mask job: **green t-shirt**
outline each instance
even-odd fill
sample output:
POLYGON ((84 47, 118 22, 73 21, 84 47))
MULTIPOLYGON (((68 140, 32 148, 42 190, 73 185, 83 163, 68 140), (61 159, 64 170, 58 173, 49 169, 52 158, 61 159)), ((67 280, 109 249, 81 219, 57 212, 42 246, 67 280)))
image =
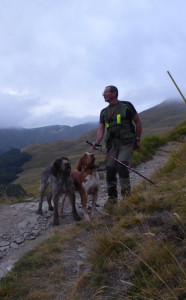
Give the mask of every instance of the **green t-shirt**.
MULTIPOLYGON (((122 105, 123 103, 123 110, 125 110, 125 121, 127 121, 132 133, 135 133, 135 129, 132 119, 133 121, 133 118, 136 114, 137 112, 133 105, 130 102, 126 101, 119 101, 122 105)), ((118 105, 117 104, 115 105, 110 105, 103 109, 100 114, 100 123, 106 124, 105 123, 106 121, 110 122, 109 123, 116 119, 116 115, 119 113, 123 113, 120 111, 118 113, 118 108, 117 110, 118 105), (108 119, 106 120, 106 115, 108 119)))

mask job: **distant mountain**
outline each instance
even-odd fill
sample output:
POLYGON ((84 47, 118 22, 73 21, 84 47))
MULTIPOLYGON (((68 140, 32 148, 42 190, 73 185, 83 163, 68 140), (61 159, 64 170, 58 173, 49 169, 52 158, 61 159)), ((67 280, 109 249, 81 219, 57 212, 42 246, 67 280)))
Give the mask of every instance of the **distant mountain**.
MULTIPOLYGON (((24 190, 31 194, 34 191, 39 191, 39 178, 44 168, 54 162, 57 157, 64 156, 69 157, 72 163, 73 171, 77 166, 77 164, 82 153, 93 149, 86 143, 87 140, 92 141, 95 139, 96 133, 96 129, 92 129, 88 131, 88 127, 85 123, 84 125, 86 129, 83 134, 76 138, 72 139, 72 134, 70 141, 69 137, 65 140, 62 139, 48 143, 41 143, 41 136, 36 128, 37 138, 37 145, 33 144, 23 148, 21 151, 30 155, 31 159, 22 166, 22 173, 18 173, 18 178, 12 183, 24 187, 24 190)), ((142 137, 148 136, 153 134, 158 135, 162 135, 170 130, 186 119, 186 105, 184 102, 175 100, 166 100, 160 104, 145 111, 139 114, 143 124, 143 133, 142 137)), ((45 134, 47 139, 48 128, 56 128, 59 130, 63 128, 62 132, 65 131, 68 126, 50 126, 48 127, 41 128, 45 134)), ((97 151, 95 153, 97 162, 101 161, 105 159, 104 155, 97 151)), ((55 129, 54 131, 50 134, 55 134, 55 129)), ((93 124, 97 128, 97 124, 93 124)))
POLYGON ((41 144, 55 141, 60 140, 72 140, 76 138, 84 133, 97 127, 99 123, 88 123, 84 124, 77 125, 72 127, 64 125, 56 125, 30 129, 20 128, 19 129, 15 128, 0 129, 0 154, 1 154, 13 149, 22 148, 31 145, 41 144))
MULTIPOLYGON (((4 153, 10 150, 23 148, 29 145, 38 145, 52 142, 62 140, 73 140, 77 138, 83 134, 98 127, 98 123, 86 123, 71 127, 64 125, 57 125, 31 129, 20 128, 20 129, 13 128, 5 129, 0 129, 0 154, 4 153)), ((168 131, 174 127, 182 121, 186 119, 186 104, 180 99, 169 99, 164 101, 158 105, 144 111, 139 114, 142 121, 143 127, 143 137, 152 134, 163 134, 168 131)))
POLYGON ((143 136, 146 136, 154 133, 155 134, 163 134, 178 125, 178 124, 186 119, 186 103, 180 99, 168 99, 157 105, 151 108, 140 113, 139 115, 141 119, 143 127, 143 136))

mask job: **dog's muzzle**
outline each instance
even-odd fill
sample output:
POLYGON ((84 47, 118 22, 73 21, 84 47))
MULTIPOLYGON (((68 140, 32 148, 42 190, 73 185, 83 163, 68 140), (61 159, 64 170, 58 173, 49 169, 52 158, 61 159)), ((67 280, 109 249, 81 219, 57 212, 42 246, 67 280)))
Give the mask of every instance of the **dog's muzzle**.
POLYGON ((68 162, 67 161, 64 165, 64 172, 66 173, 70 173, 71 171, 71 164, 68 162))

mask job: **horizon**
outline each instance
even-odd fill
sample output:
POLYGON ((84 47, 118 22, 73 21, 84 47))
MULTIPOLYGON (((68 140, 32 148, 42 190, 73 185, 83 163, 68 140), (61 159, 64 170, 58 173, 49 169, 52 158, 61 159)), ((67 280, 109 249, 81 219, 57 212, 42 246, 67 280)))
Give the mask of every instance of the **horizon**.
MULTIPOLYGON (((99 120, 99 116, 95 116, 98 120, 92 121, 88 121, 83 123, 79 123, 72 126, 65 124, 57 124, 45 125, 36 127, 32 127, 28 128, 29 127, 18 127, 14 126, 8 127, 1 127, 0 125, 0 130, 3 129, 33 129, 49 127, 56 126, 65 127, 71 127, 71 128, 82 125, 89 124, 95 124, 95 123, 99 124, 99 120)), ((164 103, 165 102, 178 102, 183 103, 185 102, 179 100, 183 100, 178 97, 171 97, 167 99, 166 99, 161 102, 146 109, 140 112, 138 112, 138 114, 142 113, 150 109, 160 105, 164 103)))
POLYGON ((139 1, 121 0, 81 0, 77 2, 73 0, 66 1, 36 0, 32 1, 18 0, 0 0, 0 26, 1 30, 0 41, 1 46, 0 67, 0 127, 8 128, 12 127, 35 128, 57 124, 64 124, 71 126, 90 121, 97 121, 101 109, 105 107, 104 99, 102 95, 105 86, 112 85, 117 86, 119 93, 119 99, 131 102, 139 113, 162 102, 166 98, 180 96, 167 72, 168 69, 182 92, 186 95, 186 70, 184 64, 186 48, 185 14, 186 2, 178 2, 171 0, 157 1, 143 0, 139 1))

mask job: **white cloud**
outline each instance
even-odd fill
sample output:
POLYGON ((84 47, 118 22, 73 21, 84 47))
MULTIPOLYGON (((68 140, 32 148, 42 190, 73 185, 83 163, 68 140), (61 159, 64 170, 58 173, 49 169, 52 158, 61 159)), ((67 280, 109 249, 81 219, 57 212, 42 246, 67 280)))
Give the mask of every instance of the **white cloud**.
POLYGON ((132 101, 139 111, 153 106, 170 97, 179 96, 178 92, 167 74, 167 70, 169 70, 182 91, 186 95, 186 85, 185 81, 186 73, 184 64, 186 48, 185 15, 186 2, 182 0, 178 1, 168 0, 161 1, 139 0, 91 0, 67 1, 35 0, 31 1, 19 0, 0 0, 0 41, 1 45, 0 54, 0 126, 23 126, 34 127, 55 124, 64 124, 73 125, 85 120, 99 119, 99 112, 105 105, 102 93, 105 86, 111 84, 116 85, 119 90, 120 99, 132 101))

